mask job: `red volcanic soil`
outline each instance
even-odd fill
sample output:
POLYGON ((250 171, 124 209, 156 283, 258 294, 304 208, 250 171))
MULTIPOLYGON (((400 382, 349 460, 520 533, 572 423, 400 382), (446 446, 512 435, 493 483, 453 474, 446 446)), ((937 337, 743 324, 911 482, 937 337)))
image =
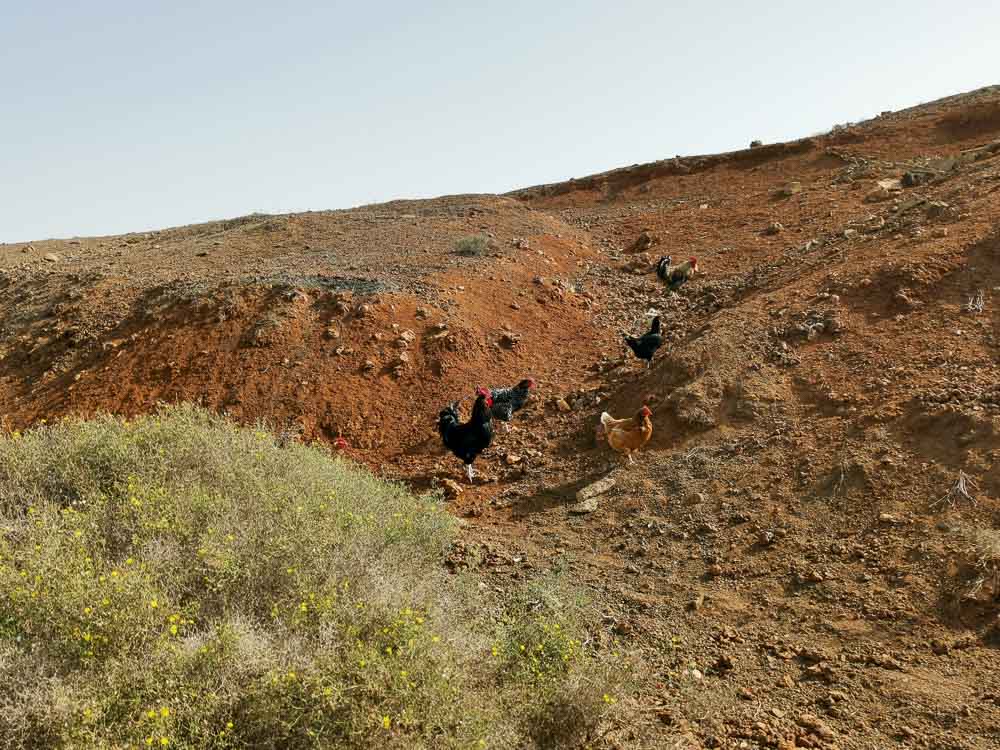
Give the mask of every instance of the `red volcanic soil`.
POLYGON ((634 688, 596 746, 628 748, 994 748, 1000 746, 1000 585, 1000 366, 1000 89, 995 86, 797 141, 711 156, 677 158, 499 196, 467 195, 296 215, 257 216, 148 233, 0 246, 0 405, 11 430, 69 414, 148 412, 160 402, 194 401, 248 423, 260 420, 309 442, 347 438, 352 458, 417 490, 445 487, 453 511, 467 520, 450 562, 481 567, 497 585, 557 568, 589 588, 604 614, 593 626, 598 643, 616 642, 640 666, 634 688), (455 399, 467 415, 476 385, 510 385, 529 375, 538 382, 537 396, 476 464, 483 477, 469 486, 459 461, 442 450, 435 429, 437 412, 455 399), (644 403, 653 409, 654 436, 627 467, 594 435, 601 411, 628 417, 644 403), (648 371, 623 347, 622 332, 640 333, 657 312, 667 340, 648 371), (696 255, 702 272, 673 295, 656 279, 652 265, 666 253, 677 261, 696 255), (576 491, 608 475, 616 482, 585 514, 576 504, 576 491), (464 256, 455 243, 473 234, 487 239, 464 256))

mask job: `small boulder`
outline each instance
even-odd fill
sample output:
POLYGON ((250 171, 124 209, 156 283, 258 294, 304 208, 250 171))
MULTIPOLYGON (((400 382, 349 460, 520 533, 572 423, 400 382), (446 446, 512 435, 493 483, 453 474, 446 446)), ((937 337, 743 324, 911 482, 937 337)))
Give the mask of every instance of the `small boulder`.
POLYGON ((459 497, 464 491, 460 485, 454 481, 448 478, 441 480, 441 485, 444 490, 445 495, 448 500, 453 500, 459 497))
POLYGON ((577 501, 581 502, 606 493, 615 486, 616 480, 611 477, 604 477, 604 478, 588 485, 580 489, 576 494, 577 501))

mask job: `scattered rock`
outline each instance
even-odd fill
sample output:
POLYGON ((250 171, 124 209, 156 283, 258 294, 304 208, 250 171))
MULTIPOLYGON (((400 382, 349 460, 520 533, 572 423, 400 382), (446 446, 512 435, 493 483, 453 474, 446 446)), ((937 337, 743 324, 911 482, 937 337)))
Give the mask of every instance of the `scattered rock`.
POLYGON ((904 174, 901 180, 902 186, 908 188, 916 187, 926 183, 931 179, 932 175, 931 173, 923 172, 909 171, 904 174))
POLYGON ((572 407, 568 401, 564 398, 560 398, 555 401, 555 403, 557 410, 563 413, 567 413, 572 411, 572 407))
POLYGON ((519 335, 509 332, 503 332, 499 338, 497 343, 499 347, 509 350, 516 348, 521 338, 519 335))
POLYGON ((414 341, 416 337, 413 331, 408 329, 404 329, 393 343, 399 348, 406 348, 414 341))
POLYGON ((764 234, 771 236, 779 234, 784 230, 784 226, 779 222, 773 222, 764 230, 764 234))
POLYGON ((926 204, 925 212, 928 218, 933 220, 942 219, 953 219, 957 218, 957 211, 948 203, 941 201, 931 201, 926 204))
POLYGON ((714 666, 717 672, 722 673, 726 673, 732 671, 734 668, 734 663, 730 655, 722 654, 717 659, 714 666))
POLYGON ((43 256, 44 260, 48 262, 58 262, 61 257, 53 253, 48 253, 43 256))
POLYGON ((763 146, 763 142, 760 140, 755 140, 757 139, 750 141, 750 148, 753 149, 763 146))
POLYGON ((818 737, 826 741, 835 740, 836 734, 826 724, 817 717, 811 714, 802 714, 795 719, 797 724, 813 733, 818 737))
POLYGON ((644 252, 657 243, 658 239, 647 230, 643 230, 640 234, 625 251, 627 253, 639 253, 644 252))
POLYGON ((788 183, 779 190, 778 193, 781 197, 790 197, 799 193, 802 191, 802 186, 800 182, 797 181, 793 181, 788 183))
POLYGON ((595 512, 598 508, 598 504, 599 496, 592 496, 569 507, 569 513, 581 515, 595 512))
POLYGON ((464 491, 462 487, 456 482, 446 478, 441 480, 441 485, 444 489, 445 495, 449 500, 453 500, 459 497, 464 491))
POLYGON ((882 187, 876 187, 865 196, 865 201, 870 203, 886 201, 892 197, 892 193, 888 190, 882 187))
POLYGON ((606 493, 615 486, 616 480, 611 477, 605 477, 580 489, 576 494, 577 501, 581 502, 606 493))

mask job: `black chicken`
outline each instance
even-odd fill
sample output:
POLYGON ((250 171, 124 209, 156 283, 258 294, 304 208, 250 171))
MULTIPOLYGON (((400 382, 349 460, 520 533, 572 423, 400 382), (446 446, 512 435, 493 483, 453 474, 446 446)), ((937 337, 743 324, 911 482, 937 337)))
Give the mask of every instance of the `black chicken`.
POLYGON ((489 391, 479 386, 476 390, 477 396, 469 422, 461 423, 456 403, 453 403, 439 413, 438 429, 445 447, 463 461, 469 481, 473 481, 474 471, 472 465, 476 457, 491 444, 493 436, 493 426, 491 409, 494 403, 489 391))
POLYGON ((661 334, 661 325, 660 316, 653 317, 651 331, 640 337, 628 336, 624 336, 625 342, 633 352, 637 358, 645 360, 647 364, 647 370, 651 365, 651 361, 656 351, 663 345, 663 338, 661 334))
POLYGON ((531 390, 535 387, 535 383, 532 379, 528 378, 521 381, 515 387, 491 389, 490 393, 493 403, 491 411, 493 418, 502 421, 505 426, 505 431, 509 432, 511 428, 509 423, 514 413, 521 409, 527 401, 531 390))

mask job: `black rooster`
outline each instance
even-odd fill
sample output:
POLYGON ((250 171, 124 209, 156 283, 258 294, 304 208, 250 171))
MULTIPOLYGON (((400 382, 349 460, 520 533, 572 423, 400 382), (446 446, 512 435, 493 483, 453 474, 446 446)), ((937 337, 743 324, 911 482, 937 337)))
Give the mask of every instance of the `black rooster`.
POLYGON ((494 403, 489 391, 479 386, 476 390, 477 396, 470 420, 460 424, 457 404, 453 403, 439 413, 438 427, 444 446, 463 461, 469 481, 473 481, 474 471, 472 465, 476 457, 491 444, 493 436, 493 426, 491 409, 494 403))
POLYGON ((650 367, 652 359, 656 351, 663 345, 663 338, 661 334, 661 327, 660 316, 653 317, 651 331, 640 337, 628 336, 624 336, 625 342, 633 352, 637 358, 645 360, 647 364, 647 369, 650 367))
POLYGON ((491 389, 490 393, 493 403, 491 410, 493 418, 502 421, 505 426, 505 431, 509 432, 511 428, 509 423, 514 413, 521 409, 526 403, 531 391, 536 385, 532 379, 528 378, 521 381, 515 387, 491 389))

